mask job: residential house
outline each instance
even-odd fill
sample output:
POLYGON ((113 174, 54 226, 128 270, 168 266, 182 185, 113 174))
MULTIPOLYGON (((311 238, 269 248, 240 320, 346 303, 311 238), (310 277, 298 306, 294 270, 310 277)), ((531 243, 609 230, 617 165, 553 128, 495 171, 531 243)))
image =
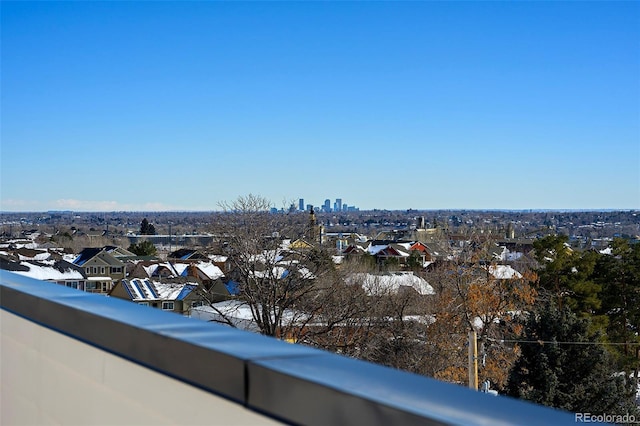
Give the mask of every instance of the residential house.
POLYGON ((378 240, 363 242, 355 242, 350 245, 342 252, 346 257, 367 254, 375 257, 378 263, 388 263, 391 261, 396 262, 400 268, 406 267, 412 257, 416 264, 424 268, 438 260, 448 259, 450 255, 449 251, 441 247, 436 242, 424 243, 417 241, 400 241, 378 240))
POLYGON ((181 314, 188 315, 192 307, 198 305, 198 299, 196 293, 197 283, 163 283, 146 279, 133 278, 132 280, 124 279, 117 283, 109 293, 109 296, 129 300, 140 305, 151 307, 181 314))
POLYGON ((73 264, 82 268, 87 279, 87 291, 106 294, 112 289, 115 284, 126 277, 126 272, 125 263, 118 258, 118 252, 111 246, 100 248, 86 248, 74 259, 73 264))
POLYGON ((221 269, 212 262, 207 262, 201 261, 188 263, 180 262, 157 262, 144 261, 136 263, 134 268, 130 272, 128 278, 153 279, 163 282, 169 280, 174 280, 178 278, 190 280, 202 284, 203 288, 212 295, 216 295, 221 299, 228 297, 230 292, 224 282, 224 274, 221 269))
POLYGON ((231 271, 232 267, 229 256, 218 254, 211 254, 207 256, 210 261, 222 271, 225 273, 231 271))
POLYGON ((69 262, 62 260, 51 262, 37 261, 13 260, 4 255, 0 257, 0 269, 11 271, 17 274, 40 280, 54 283, 83 291, 87 291, 91 292, 91 288, 87 288, 88 279, 84 274, 83 269, 69 262))

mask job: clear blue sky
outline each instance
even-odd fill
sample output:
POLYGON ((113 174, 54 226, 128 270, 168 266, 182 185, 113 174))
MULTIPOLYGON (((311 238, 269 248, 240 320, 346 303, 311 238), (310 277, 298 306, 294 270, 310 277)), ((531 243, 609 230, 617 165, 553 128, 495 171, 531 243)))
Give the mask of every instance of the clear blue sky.
POLYGON ((640 2, 6 2, 1 2, 1 53, 2 107, 0 211, 79 210, 216 210, 219 203, 251 193, 270 198, 276 206, 300 198, 315 205, 338 197, 363 209, 640 209, 640 2))

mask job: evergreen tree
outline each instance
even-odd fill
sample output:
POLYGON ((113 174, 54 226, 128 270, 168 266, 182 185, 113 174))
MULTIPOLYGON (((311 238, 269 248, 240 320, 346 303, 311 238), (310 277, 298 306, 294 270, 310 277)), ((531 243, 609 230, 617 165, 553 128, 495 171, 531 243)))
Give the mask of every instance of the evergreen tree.
POLYGON ((598 344, 598 336, 589 331, 589 319, 579 318, 566 306, 560 308, 552 302, 545 302, 538 311, 531 313, 526 323, 522 340, 529 342, 536 341, 541 343, 523 343, 520 356, 511 370, 507 387, 509 395, 546 405, 575 412, 587 412, 597 414, 627 414, 640 415, 635 404, 635 383, 623 374, 619 374, 613 365, 612 358, 605 348, 598 344))
POLYGON ((567 306, 575 313, 582 317, 591 317, 594 327, 602 327, 606 320, 603 316, 596 317, 597 311, 602 305, 599 296, 601 285, 593 281, 593 273, 599 254, 592 251, 578 252, 571 249, 567 243, 568 239, 566 235, 553 235, 534 241, 535 257, 541 266, 538 270, 539 282, 540 287, 548 293, 557 302, 560 307, 567 306))
POLYGON ((140 232, 141 235, 155 235, 156 233, 154 225, 149 223, 147 219, 145 218, 144 218, 141 223, 140 232))
POLYGON ((618 357, 620 368, 630 372, 640 370, 640 337, 637 333, 640 329, 640 244, 630 245, 626 240, 616 239, 611 243, 611 254, 602 255, 596 265, 594 272, 594 280, 602 285, 602 304, 600 313, 607 316, 609 320, 606 330, 608 341, 623 344, 611 347, 618 357))
POLYGON ((157 254, 157 250, 155 246, 152 242, 147 240, 139 242, 140 243, 130 245, 128 249, 131 252, 139 256, 153 256, 157 254))

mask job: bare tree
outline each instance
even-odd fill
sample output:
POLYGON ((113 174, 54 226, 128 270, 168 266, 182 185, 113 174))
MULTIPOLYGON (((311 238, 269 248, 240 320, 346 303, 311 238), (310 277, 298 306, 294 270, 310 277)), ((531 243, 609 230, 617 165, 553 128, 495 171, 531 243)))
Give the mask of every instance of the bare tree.
MULTIPOLYGON (((315 234, 306 215, 296 212, 289 214, 285 212, 271 213, 272 202, 263 197, 250 194, 221 204, 223 212, 214 216, 214 232, 219 236, 221 245, 229 257, 232 267, 229 277, 239 285, 240 293, 237 300, 250 310, 253 320, 261 334, 283 338, 302 339, 302 331, 312 323, 315 316, 322 312, 323 298, 333 290, 330 260, 315 241, 308 241, 315 234), (304 246, 290 246, 291 241, 307 241, 304 246)), ((218 310, 228 324, 234 323, 228 315, 218 310)))
POLYGON ((480 345, 480 361, 479 376, 481 381, 488 380, 500 389, 506 385, 508 371, 518 355, 518 348, 511 345, 500 344, 502 340, 519 336, 523 329, 518 316, 530 309, 537 296, 533 283, 537 280, 535 274, 529 271, 516 272, 494 256, 496 245, 492 238, 477 238, 468 242, 457 258, 442 265, 429 275, 429 280, 436 288, 433 310, 435 321, 428 329, 431 356, 434 361, 426 373, 439 379, 463 384, 467 379, 467 333, 473 330, 477 332, 480 345))

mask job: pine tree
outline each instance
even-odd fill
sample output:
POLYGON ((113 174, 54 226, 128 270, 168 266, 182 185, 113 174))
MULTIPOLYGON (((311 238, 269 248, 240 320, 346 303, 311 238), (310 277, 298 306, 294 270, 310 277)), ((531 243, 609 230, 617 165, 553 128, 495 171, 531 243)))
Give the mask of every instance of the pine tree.
POLYGON ((129 246, 128 250, 135 254, 139 256, 153 256, 157 254, 157 250, 155 246, 151 241, 146 240, 138 243, 137 244, 133 244, 129 246))
POLYGON ((531 313, 526 323, 522 340, 535 343, 522 343, 520 356, 511 370, 507 388, 509 395, 549 406, 576 412, 587 412, 596 414, 629 414, 640 415, 635 404, 635 385, 623 374, 618 374, 615 368, 610 355, 604 347, 598 343, 598 336, 589 331, 589 319, 579 318, 566 306, 560 308, 552 302, 545 302, 537 311, 531 313))
POLYGON ((154 225, 149 223, 147 219, 145 218, 144 218, 141 223, 140 232, 141 235, 155 235, 156 233, 154 225))
POLYGON ((626 240, 616 239, 611 243, 611 254, 600 255, 594 271, 594 280, 602 285, 602 304, 600 313, 608 317, 608 324, 606 329, 608 341, 622 344, 612 348, 616 353, 621 370, 637 373, 640 368, 640 337, 637 332, 640 328, 640 244, 630 245, 626 240))
POLYGON ((596 316, 596 312, 601 306, 599 295, 602 286, 593 280, 593 273, 599 254, 591 251, 580 252, 572 250, 567 244, 568 238, 565 234, 545 237, 534 242, 535 256, 541 267, 538 271, 540 288, 549 294, 560 307, 567 306, 580 317, 591 317, 593 328, 603 328, 606 318, 596 316))

